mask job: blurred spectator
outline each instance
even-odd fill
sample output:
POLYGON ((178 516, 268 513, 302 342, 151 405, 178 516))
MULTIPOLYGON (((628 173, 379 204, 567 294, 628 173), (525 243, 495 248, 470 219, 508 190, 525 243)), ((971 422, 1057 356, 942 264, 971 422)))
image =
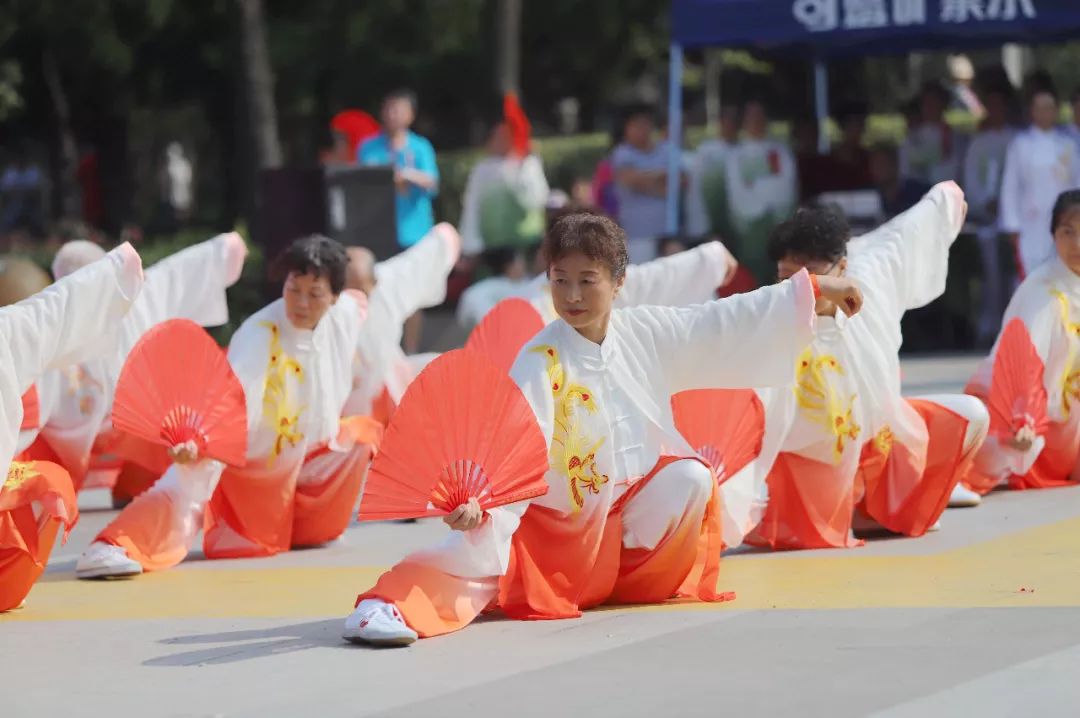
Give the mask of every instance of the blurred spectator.
POLYGON ((768 260, 767 251, 768 236, 774 227, 789 216, 796 206, 798 197, 797 174, 794 157, 786 144, 768 138, 769 120, 763 102, 752 98, 742 106, 743 138, 733 150, 727 167, 729 205, 731 209, 734 237, 725 239, 735 256, 759 282, 767 282, 775 274, 775 266, 768 260))
POLYGON ((409 90, 399 90, 387 95, 382 106, 382 131, 361 144, 358 154, 360 165, 391 165, 394 169, 394 180, 397 191, 396 200, 397 227, 399 243, 402 248, 410 247, 426 235, 435 226, 432 199, 437 193, 439 176, 435 152, 429 141, 410 130, 416 115, 417 104, 415 95, 409 90))
POLYGON ((169 227, 174 228, 179 224, 186 222, 190 215, 193 197, 192 187, 193 181, 193 168, 180 143, 173 141, 168 144, 160 174, 162 204, 166 212, 169 227))
POLYGON ((337 113, 332 119, 329 127, 331 143, 330 149, 322 153, 320 160, 325 166, 349 166, 357 163, 359 148, 364 141, 378 134, 379 130, 378 122, 368 113, 360 110, 348 109, 337 113))
POLYGON ((539 240, 544 228, 544 209, 549 193, 549 188, 539 156, 531 153, 521 158, 513 150, 509 127, 505 121, 500 120, 493 125, 485 149, 486 154, 470 170, 465 189, 460 227, 463 243, 463 253, 474 256, 484 250, 508 246, 519 247, 530 245, 539 240))
POLYGON ((809 200, 829 190, 834 178, 833 164, 830 157, 822 155, 819 151, 819 122, 814 114, 801 114, 793 120, 792 137, 792 146, 795 156, 800 194, 800 200, 809 200))
POLYGON ((1059 109, 1056 96, 1050 87, 1042 85, 1032 93, 1029 103, 1032 125, 1013 139, 1006 154, 1000 199, 999 226, 1002 232, 1008 234, 1017 247, 1021 276, 1026 275, 1055 254, 1050 234, 1052 209, 1059 193, 1080 186, 1080 152, 1074 142, 1058 129, 1059 109))
POLYGON ((980 305, 980 314, 976 327, 976 340, 981 346, 992 340, 997 333, 1004 306, 1004 279, 999 258, 998 208, 1001 183, 1007 151, 1016 131, 1008 125, 1011 91, 1005 87, 995 86, 987 89, 982 95, 986 116, 970 144, 966 155, 963 182, 969 207, 968 218, 975 225, 983 272, 983 289, 980 305))
POLYGON ((972 86, 975 76, 974 68, 969 58, 965 54, 948 57, 947 65, 953 82, 952 90, 962 106, 978 120, 984 119, 987 110, 974 90, 972 86))
POLYGON ((899 171, 897 151, 894 147, 887 145, 879 145, 872 149, 870 155, 870 173, 875 188, 881 196, 882 209, 884 213, 883 221, 890 219, 905 211, 917 203, 930 188, 928 184, 915 179, 902 177, 899 171))
POLYGON ((739 139, 740 118, 737 106, 724 106, 720 113, 718 138, 707 139, 698 146, 693 161, 687 199, 687 231, 694 236, 714 233, 724 236, 732 235, 728 190, 727 164, 729 156, 739 139))
POLYGON ((572 182, 568 200, 578 206, 588 207, 593 208, 597 207, 594 200, 594 190, 592 180, 586 177, 576 177, 572 182))
POLYGON ((622 142, 623 138, 622 127, 620 126, 613 140, 610 152, 596 166, 592 180, 592 205, 599 208, 610 217, 618 217, 618 202, 616 194, 615 181, 612 159, 614 151, 622 142))
POLYGON ((1080 147, 1080 86, 1071 95, 1070 101, 1072 112, 1072 122, 1067 125, 1063 128, 1066 134, 1080 147))
POLYGON ((530 267, 526 255, 526 250, 517 246, 485 250, 481 260, 490 272, 490 276, 477 282, 464 291, 459 301, 456 315, 458 322, 463 328, 470 329, 480 322, 483 318, 498 302, 511 297, 525 296, 529 292, 532 278, 529 272, 530 267))
POLYGON ((3 208, 0 217, 0 232, 9 232, 19 229, 23 230, 39 238, 44 232, 43 221, 43 207, 44 177, 39 167, 30 157, 28 150, 20 145, 15 151, 13 161, 0 176, 0 200, 3 208))
POLYGON ((653 110, 646 106, 635 106, 627 112, 623 126, 623 142, 615 149, 612 160, 618 206, 618 220, 626 232, 631 262, 639 263, 655 259, 656 239, 665 233, 666 213, 667 170, 671 148, 667 142, 657 142, 655 135, 656 125, 653 110))
POLYGON ((909 127, 907 138, 901 146, 899 154, 900 173, 902 177, 917 180, 929 185, 946 180, 958 180, 960 176, 961 138, 956 135, 944 119, 950 98, 948 91, 939 83, 931 82, 924 85, 919 96, 919 112, 917 121, 909 127))
POLYGON ((847 191, 865 189, 872 186, 873 182, 870 172, 870 151, 864 147, 867 113, 865 106, 858 104, 850 104, 841 108, 836 117, 841 133, 841 139, 832 149, 830 156, 831 164, 830 169, 832 178, 828 185, 829 191, 847 191))

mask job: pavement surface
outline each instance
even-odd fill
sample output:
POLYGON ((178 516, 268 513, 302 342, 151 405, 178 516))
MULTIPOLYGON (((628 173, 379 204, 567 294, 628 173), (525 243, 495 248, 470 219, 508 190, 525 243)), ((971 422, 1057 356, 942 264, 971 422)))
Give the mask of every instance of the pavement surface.
MULTIPOLYGON (((384 716, 452 718, 456 716, 829 716, 1080 716, 1080 487, 1036 492, 994 493, 978 508, 947 511, 940 531, 919 539, 877 538, 858 549, 783 553, 737 552, 723 562, 720 587, 738 593, 735 602, 717 605, 682 603, 591 611, 579 620, 544 622, 481 621, 456 634, 420 642, 408 649, 374 650, 342 643, 339 629, 357 594, 408 551, 435 540, 445 529, 438 521, 354 525, 341 540, 327 547, 256 560, 206 561, 197 553, 177 569, 124 581, 78 582, 73 575, 75 558, 113 514, 103 494, 86 494, 82 519, 65 546, 59 546, 23 609, 0 616, 0 716, 384 716)), ((906 391, 913 395, 958 390, 974 367, 971 358, 908 359, 904 365, 906 391)))

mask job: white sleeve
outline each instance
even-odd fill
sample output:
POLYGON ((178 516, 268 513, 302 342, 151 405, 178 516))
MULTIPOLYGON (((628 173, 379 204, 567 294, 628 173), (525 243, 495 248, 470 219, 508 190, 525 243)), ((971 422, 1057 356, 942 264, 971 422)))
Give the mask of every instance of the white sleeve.
POLYGON ((747 293, 690 307, 646 307, 624 310, 636 332, 639 328, 647 332, 663 367, 669 391, 674 394, 684 390, 714 388, 754 388, 784 385, 793 382, 797 357, 813 340, 815 323, 815 297, 808 274, 803 270, 788 280, 747 293))
POLYGON ((964 194, 956 183, 950 181, 938 184, 916 205, 879 228, 851 242, 849 246, 849 272, 864 284, 893 298, 898 312, 923 306, 944 293, 947 275, 949 250, 962 228, 965 216, 964 194))
POLYGON ((685 252, 628 267, 624 284, 617 298, 617 306, 626 307, 644 305, 678 306, 701 303, 713 299, 735 260, 720 241, 711 241, 685 252))
POLYGON ((1022 224, 1021 195, 1021 141, 1019 137, 1011 142, 1007 150, 1002 181, 999 208, 999 228, 1006 233, 1017 233, 1021 231, 1022 224))
POLYGON ((460 256, 462 240, 456 229, 446 223, 438 225, 414 246, 392 258, 376 264, 374 269, 377 285, 372 294, 372 303, 376 294, 380 295, 380 305, 389 312, 386 321, 399 325, 419 310, 440 304, 446 297, 447 278, 460 256))
POLYGON ((63 278, 44 290, 23 301, 0 309, 0 466, 6 467, 10 461, 22 416, 21 397, 44 371, 87 359, 97 351, 106 349, 115 338, 116 327, 139 293, 143 280, 140 258, 131 245, 125 243, 101 259, 63 278))
POLYGON ((205 327, 219 326, 228 322, 229 316, 226 289, 239 279, 247 253, 243 239, 236 233, 228 233, 192 246, 163 259, 147 269, 144 289, 134 307, 130 321, 141 325, 132 329, 136 339, 156 324, 175 318, 189 319, 205 327))

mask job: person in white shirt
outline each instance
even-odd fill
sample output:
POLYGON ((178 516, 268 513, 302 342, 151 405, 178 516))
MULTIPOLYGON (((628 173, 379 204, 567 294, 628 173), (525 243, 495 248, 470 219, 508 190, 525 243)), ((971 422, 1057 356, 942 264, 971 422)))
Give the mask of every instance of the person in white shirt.
POLYGON ((908 135, 899 151, 901 177, 915 179, 930 185, 949 180, 957 180, 960 176, 963 149, 961 139, 945 121, 945 111, 951 98, 947 90, 938 83, 926 83, 920 92, 918 121, 909 128, 908 135))
POLYGON ((504 299, 527 296, 533 293, 534 282, 528 271, 528 266, 524 255, 520 250, 511 248, 491 249, 484 253, 483 260, 490 268, 492 275, 477 282, 464 291, 459 300, 456 315, 459 325, 467 330, 477 325, 489 311, 504 299))
POLYGON ((984 346, 993 341, 1004 306, 1003 278, 999 260, 998 239, 998 213, 1001 184, 1007 150, 1017 131, 1008 124, 1009 93, 1003 86, 989 88, 984 94, 985 119, 969 146, 965 160, 963 182, 969 206, 969 220, 975 224, 983 271, 983 289, 980 313, 977 323, 977 341, 984 346))
POLYGON ((1051 223, 1053 204, 1062 192, 1080 186, 1080 150, 1057 126, 1059 111, 1056 95, 1050 88, 1042 87, 1032 94, 1029 107, 1032 125, 1013 140, 1006 155, 1001 191, 999 225, 1002 232, 1009 234, 1017 248, 1021 275, 1025 276, 1054 255, 1054 246, 1047 238, 1051 223))
POLYGON ((486 148, 487 154, 471 168, 465 188, 460 226, 464 255, 474 256, 489 248, 508 246, 521 246, 539 241, 544 226, 544 210, 550 190, 540 159, 536 154, 519 155, 514 152, 508 123, 500 120, 492 129, 486 148))
POLYGON ((693 159, 687 198, 687 233, 693 236, 703 236, 709 234, 718 234, 727 240, 732 235, 726 169, 729 157, 739 140, 740 118, 738 107, 728 106, 721 112, 718 138, 703 141, 698 147, 693 159))
POLYGON ((767 256, 768 234, 793 211, 798 199, 798 180, 795 159, 788 146, 768 137, 769 121, 763 102, 751 99, 743 107, 743 139, 731 150, 730 159, 726 164, 728 200, 731 209, 732 227, 737 235, 734 245, 737 258, 761 283, 770 280, 775 271, 767 256))

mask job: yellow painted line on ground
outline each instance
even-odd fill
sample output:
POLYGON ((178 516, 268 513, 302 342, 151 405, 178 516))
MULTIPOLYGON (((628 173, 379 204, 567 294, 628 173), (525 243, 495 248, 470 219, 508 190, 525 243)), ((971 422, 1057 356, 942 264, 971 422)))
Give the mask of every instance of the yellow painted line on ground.
MULTIPOLYGON (((860 556, 856 550, 814 555, 789 554, 763 561, 751 555, 731 557, 723 562, 720 588, 737 592, 737 601, 724 604, 672 603, 623 610, 814 609, 917 607, 1015 607, 1080 606, 1080 517, 1027 530, 936 555, 914 556, 860 556)), ((146 575, 127 581, 81 582, 68 575, 53 575, 35 586, 24 609, 0 615, 0 622, 111 619, 133 619, 345 616, 359 591, 371 586, 385 567, 305 567, 253 569, 204 568, 189 564, 181 569, 146 575)))

